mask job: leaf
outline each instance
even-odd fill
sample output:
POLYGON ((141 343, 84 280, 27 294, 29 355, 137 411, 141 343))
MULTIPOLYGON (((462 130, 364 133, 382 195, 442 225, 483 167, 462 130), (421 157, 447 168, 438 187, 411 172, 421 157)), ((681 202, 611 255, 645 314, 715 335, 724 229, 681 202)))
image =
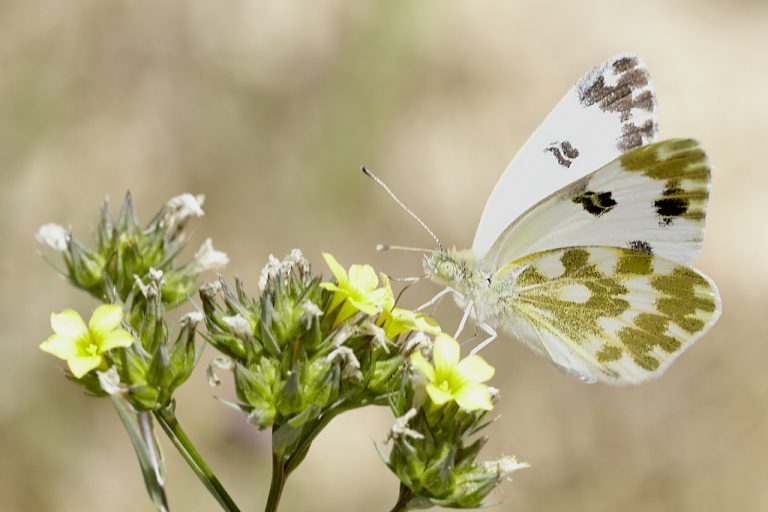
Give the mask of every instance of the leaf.
POLYGON ((145 412, 137 413, 131 410, 117 398, 111 397, 114 406, 131 440, 139 462, 147 491, 151 499, 158 511, 165 512, 169 511, 165 487, 165 476, 164 461, 152 427, 150 413, 145 412), (141 421, 145 427, 142 433, 141 421))

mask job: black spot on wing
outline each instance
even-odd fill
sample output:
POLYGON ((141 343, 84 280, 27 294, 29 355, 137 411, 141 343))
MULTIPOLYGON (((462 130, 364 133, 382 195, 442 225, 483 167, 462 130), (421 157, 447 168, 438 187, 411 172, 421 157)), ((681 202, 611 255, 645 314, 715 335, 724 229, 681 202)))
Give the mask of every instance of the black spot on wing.
POLYGON ((659 217, 661 225, 670 225, 676 218, 685 214, 688 210, 689 202, 685 195, 685 191, 675 186, 668 186, 663 193, 663 197, 654 202, 654 206, 659 217))
POLYGON ((653 249, 650 243, 645 241, 637 240, 636 241, 632 241, 627 244, 630 249, 641 252, 648 255, 653 255, 653 249))
POLYGON ((579 152, 577 148, 573 147, 569 141, 562 141, 561 145, 564 154, 569 158, 574 159, 579 156, 579 152))
POLYGON ((655 137, 657 129, 654 113, 656 105, 654 93, 649 74, 636 56, 625 56, 601 64, 588 73, 576 86, 580 103, 586 107, 597 106, 602 112, 618 114, 621 125, 621 132, 616 139, 616 147, 619 151, 624 152, 652 141, 655 137), (648 114, 640 114, 641 110, 648 114))
POLYGON ((602 111, 619 113, 622 123, 630 119, 632 109, 637 108, 652 112, 654 106, 653 94, 649 91, 643 91, 635 96, 633 92, 643 89, 649 85, 649 77, 646 70, 638 67, 639 61, 633 57, 624 57, 613 62, 611 71, 607 68, 588 86, 580 90, 580 102, 586 106, 597 105, 602 111), (605 76, 605 72, 613 72, 617 76, 614 85, 607 85, 605 76))
POLYGON ((559 144, 555 143, 550 144, 544 151, 552 153, 560 165, 567 168, 572 164, 573 160, 579 156, 579 152, 577 148, 573 147, 569 141, 564 141, 559 144))
POLYGON ((643 145, 644 141, 648 141, 652 140, 657 129, 656 124, 653 120, 649 119, 639 126, 631 122, 628 122, 622 126, 622 134, 618 139, 617 146, 620 151, 625 152, 633 148, 643 145))
POLYGON ((600 192, 586 191, 573 197, 572 202, 581 205, 585 211, 597 217, 606 213, 612 209, 617 203, 612 197, 612 192, 600 192))

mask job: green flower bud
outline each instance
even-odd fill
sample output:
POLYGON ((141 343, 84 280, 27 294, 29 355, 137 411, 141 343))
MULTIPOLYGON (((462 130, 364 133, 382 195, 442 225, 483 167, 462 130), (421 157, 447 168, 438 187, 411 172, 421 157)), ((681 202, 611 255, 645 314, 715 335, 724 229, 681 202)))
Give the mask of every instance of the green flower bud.
POLYGON ((172 308, 187 300, 194 290, 196 277, 203 271, 219 268, 229 262, 225 253, 215 250, 210 239, 206 240, 191 262, 179 266, 175 261, 185 244, 185 228, 189 218, 202 216, 202 198, 184 194, 171 199, 143 229, 139 224, 130 194, 126 194, 118 219, 114 221, 106 202, 102 205, 96 236, 96 250, 89 249, 76 240, 60 226, 53 224, 42 226, 35 236, 39 241, 62 253, 66 266, 66 275, 73 284, 87 291, 100 300, 126 304, 131 310, 128 315, 131 324, 137 315, 134 310, 142 311, 144 301, 149 299, 146 292, 151 272, 162 272, 163 282, 157 287, 164 306, 172 308))

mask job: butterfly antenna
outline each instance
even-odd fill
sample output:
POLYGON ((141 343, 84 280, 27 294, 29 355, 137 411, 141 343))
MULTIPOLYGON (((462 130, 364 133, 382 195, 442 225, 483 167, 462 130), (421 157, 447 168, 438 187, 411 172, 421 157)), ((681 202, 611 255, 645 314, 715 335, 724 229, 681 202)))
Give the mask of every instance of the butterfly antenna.
POLYGON ((376 249, 379 252, 383 252, 391 250, 397 250, 411 252, 419 252, 430 253, 434 251, 432 249, 411 247, 405 246, 385 244, 377 244, 376 249))
MULTIPOLYGON (((363 165, 361 169, 365 175, 372 179, 377 184, 386 191, 395 202, 413 218, 423 227, 436 242, 439 248, 444 249, 440 241, 433 231, 429 228, 423 220, 422 220, 399 199, 384 182, 365 166, 363 165)), ((398 246, 382 246, 380 250, 395 249, 395 248, 402 249, 398 246)), ((421 249, 405 248, 401 248, 405 250, 414 250, 421 251, 421 249)))

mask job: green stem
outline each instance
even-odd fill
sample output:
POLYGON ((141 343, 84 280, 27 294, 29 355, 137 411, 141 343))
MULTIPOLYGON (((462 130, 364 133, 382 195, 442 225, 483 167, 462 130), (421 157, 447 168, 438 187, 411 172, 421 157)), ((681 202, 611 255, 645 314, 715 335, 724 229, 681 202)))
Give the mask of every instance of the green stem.
POLYGON ((285 467, 286 476, 293 472, 305 458, 312 443, 322 430, 332 419, 343 412, 352 408, 341 408, 326 412, 307 434, 302 437, 293 453, 286 462, 285 467))
POLYGON ((201 481, 226 512, 241 512, 195 447, 181 427, 173 411, 170 407, 155 411, 156 418, 178 451, 201 481))
POLYGON ((390 512, 404 512, 408 510, 408 503, 414 496, 413 492, 405 485, 401 484, 400 489, 398 500, 391 510, 390 512))
POLYGON ((293 453, 288 459, 286 466, 286 474, 293 472, 304 459, 313 441, 332 419, 344 412, 368 405, 380 405, 376 403, 367 401, 362 401, 357 403, 349 403, 345 405, 340 405, 330 410, 323 415, 307 434, 302 437, 293 453))
POLYGON ((286 470, 286 461, 284 456, 275 454, 273 452, 272 463, 272 476, 267 504, 266 503, 265 512, 276 512, 288 474, 286 470))
POLYGON ((366 401, 360 403, 341 405, 326 412, 298 441, 290 456, 273 454, 272 469, 272 476, 269 494, 265 512, 276 512, 282 492, 288 477, 305 458, 313 441, 331 420, 343 412, 367 405, 366 401))
POLYGON ((272 465, 272 476, 268 500, 265 508, 265 512, 275 512, 279 504, 283 489, 289 476, 305 458, 313 441, 322 430, 332 419, 343 412, 361 406, 359 405, 352 406, 348 405, 343 407, 338 407, 327 412, 316 422, 308 432, 301 437, 293 450, 291 455, 286 457, 284 454, 278 455, 273 452, 272 465))

